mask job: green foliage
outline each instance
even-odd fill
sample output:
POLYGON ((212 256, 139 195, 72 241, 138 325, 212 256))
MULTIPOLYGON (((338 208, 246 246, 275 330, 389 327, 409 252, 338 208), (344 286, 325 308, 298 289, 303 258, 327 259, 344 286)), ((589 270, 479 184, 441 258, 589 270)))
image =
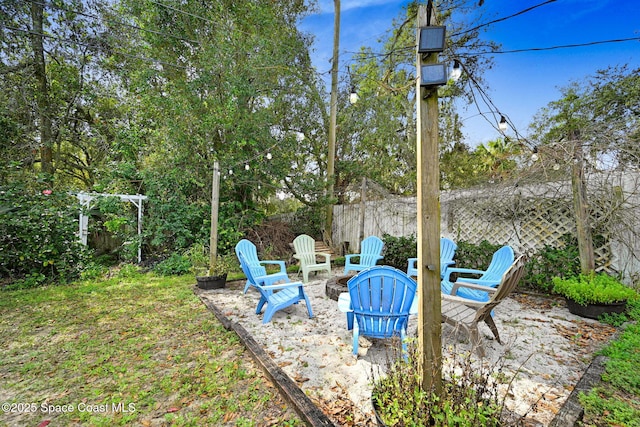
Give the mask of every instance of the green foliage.
MULTIPOLYGON (((602 376, 602 381, 587 393, 581 393, 579 399, 585 411, 583 420, 585 425, 640 426, 640 404, 636 397, 640 395, 640 372, 637 368, 640 364, 640 326, 636 323, 629 323, 617 339, 608 344, 601 352, 607 358, 605 362, 605 372, 602 376)), ((637 306, 636 302, 632 303, 637 306)))
POLYGON ((383 253, 385 265, 389 265, 404 271, 407 267, 407 259, 413 257, 417 257, 417 242, 416 237, 413 233, 409 236, 392 236, 385 233, 382 237, 384 244, 384 249, 383 253))
POLYGON ((494 253, 504 245, 493 244, 485 240, 481 241, 478 245, 462 240, 456 242, 458 248, 457 248, 455 256, 456 266, 473 269, 481 270, 485 270, 490 263, 494 253))
POLYGON ((548 293, 552 290, 553 285, 551 281, 551 277, 565 277, 576 276, 580 274, 580 267, 579 252, 576 239, 570 235, 563 236, 564 245, 560 247, 554 247, 547 245, 531 256, 525 267, 525 273, 520 286, 525 286, 548 293))
POLYGON ((409 344, 410 349, 407 361, 401 358, 394 358, 384 375, 374 380, 372 399, 379 416, 387 426, 458 426, 462 427, 507 426, 509 422, 501 419, 503 403, 499 397, 497 375, 499 370, 497 366, 484 365, 480 367, 472 365, 471 358, 456 358, 447 373, 443 377, 443 393, 438 397, 433 390, 425 390, 422 385, 422 379, 419 368, 420 358, 413 342, 409 344))
POLYGON ((217 259, 213 266, 210 265, 210 259, 209 248, 200 243, 196 243, 189 248, 183 255, 189 262, 189 269, 195 276, 215 276, 227 273, 237 267, 237 262, 234 262, 235 257, 231 254, 224 256, 218 255, 217 259))
POLYGON ((0 209, 3 213, 0 217, 0 274, 11 279, 16 287, 33 287, 45 283, 65 283, 78 277, 87 259, 87 249, 79 242, 77 237, 79 204, 75 197, 63 192, 46 189, 36 191, 18 183, 0 188, 0 209))
POLYGON ((627 301, 626 310, 622 313, 606 313, 597 319, 603 323, 609 324, 615 327, 619 327, 628 322, 633 321, 640 321, 640 298, 634 298, 627 301))
POLYGON ((157 274, 164 276, 175 275, 180 275, 189 273, 191 268, 191 263, 187 257, 181 254, 173 253, 166 259, 162 261, 154 266, 153 271, 157 274))
POLYGON ((316 239, 322 238, 322 229, 325 217, 325 210, 320 208, 317 206, 307 206, 296 211, 292 224, 292 228, 295 235, 306 234, 316 239))
POLYGON ((552 278, 553 285, 553 291, 570 299, 581 305, 586 305, 590 303, 612 303, 624 301, 638 297, 636 291, 620 282, 615 278, 604 273, 594 274, 587 275, 581 274, 577 276, 566 278, 556 277, 552 278))
MULTIPOLYGON (((112 237, 113 241, 117 242, 110 254, 119 260, 127 262, 136 262, 137 258, 140 239, 137 229, 137 207, 131 203, 123 201, 117 196, 99 196, 94 201, 91 211, 86 213, 91 215, 91 229, 112 237)), ((96 246, 96 251, 99 252, 110 248, 103 248, 96 246)))

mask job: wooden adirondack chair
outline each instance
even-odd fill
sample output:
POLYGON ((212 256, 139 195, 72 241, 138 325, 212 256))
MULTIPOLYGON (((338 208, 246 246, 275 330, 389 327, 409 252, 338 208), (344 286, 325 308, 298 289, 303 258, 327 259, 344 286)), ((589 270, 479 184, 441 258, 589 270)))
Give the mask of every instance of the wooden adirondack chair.
POLYGON ((302 271, 303 277, 303 282, 307 284, 309 272, 316 271, 326 271, 331 274, 330 254, 322 252, 315 252, 315 242, 313 238, 305 234, 303 234, 298 236, 294 239, 293 244, 295 251, 294 258, 298 259, 300 263, 300 271, 302 271), (318 261, 318 257, 322 259, 322 261, 318 261))
POLYGON ((265 304, 266 307, 262 323, 268 323, 276 312, 304 300, 310 318, 312 318, 313 314, 310 302, 304 290, 303 282, 289 282, 277 284, 265 284, 266 276, 254 276, 254 275, 242 251, 238 256, 242 270, 247 277, 247 281, 259 291, 261 296, 256 308, 256 314, 260 314, 265 304))
POLYGON ((409 314, 416 292, 416 282, 403 272, 390 266, 373 266, 359 273, 347 282, 349 293, 349 309, 347 313, 347 322, 353 326, 353 353, 356 357, 358 353, 358 339, 360 335, 375 338, 390 338, 395 335, 401 338, 403 353, 406 358, 406 332, 409 314))
POLYGON ((349 254, 345 256, 345 260, 344 275, 345 275, 351 270, 358 272, 370 267, 375 266, 378 260, 383 259, 382 252, 384 244, 382 240, 376 236, 369 236, 362 241, 360 247, 360 254, 349 254), (358 257, 359 259, 357 263, 352 262, 352 259, 358 257))
MULTIPOLYGON (((448 277, 447 272, 448 268, 455 264, 454 258, 457 245, 451 240, 447 238, 440 238, 440 254, 441 274, 441 278, 448 277)), ((413 277, 417 277, 418 273, 417 264, 417 258, 409 258, 408 260, 407 275, 413 277)))
POLYGON ((524 272, 526 261, 525 256, 520 256, 506 271, 502 276, 501 280, 497 287, 484 286, 476 284, 461 282, 456 282, 450 294, 442 294, 441 308, 442 312, 442 319, 450 325, 464 329, 469 336, 474 349, 479 357, 484 357, 485 353, 478 330, 478 323, 482 321, 486 323, 499 343, 502 343, 491 313, 494 308, 515 289, 524 272), (492 296, 486 303, 457 296, 461 288, 468 288, 474 290, 480 290, 492 296))
MULTIPOLYGON (((287 274, 284 261, 276 260, 259 260, 256 247, 253 243, 246 239, 242 239, 235 245, 235 252, 239 260, 241 252, 254 276, 259 277, 264 277, 264 283, 268 285, 280 281, 291 282, 287 274), (275 273, 267 274, 265 265, 279 265, 280 271, 275 273)), ((252 284, 248 280, 244 289, 244 293, 246 293, 252 284)))
MULTIPOLYGON (((454 285, 450 280, 450 274, 455 272, 459 275, 455 282, 476 284, 484 286, 495 287, 499 285, 505 272, 513 264, 515 256, 512 248, 508 246, 503 246, 494 253, 491 261, 486 271, 481 270, 453 267, 447 269, 447 274, 443 279, 441 283, 441 289, 443 294, 451 294, 454 285), (460 274, 468 274, 478 275, 481 276, 477 278, 469 277, 461 277, 460 274)), ((466 298, 484 302, 489 301, 489 294, 482 290, 465 287, 458 289, 457 295, 466 298)))

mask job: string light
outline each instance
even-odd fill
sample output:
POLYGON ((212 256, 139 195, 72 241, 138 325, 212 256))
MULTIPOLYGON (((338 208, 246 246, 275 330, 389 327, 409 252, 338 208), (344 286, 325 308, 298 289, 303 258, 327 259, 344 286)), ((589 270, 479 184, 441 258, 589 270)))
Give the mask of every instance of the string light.
POLYGON ((266 155, 266 157, 269 161, 270 160, 272 159, 272 155, 269 151, 266 155))
POLYGON ((451 77, 454 81, 458 81, 461 76, 462 72, 461 64, 457 59, 456 61, 455 59, 453 68, 451 72, 451 77))
POLYGON ((244 167, 246 171, 249 171, 250 169, 250 167, 248 163, 247 164, 246 162, 244 167))
POLYGON ((505 132, 508 128, 508 126, 507 121, 505 117, 501 115, 501 117, 499 123, 499 129, 503 132, 505 132))
POLYGON ((349 97, 349 101, 352 105, 357 103, 359 99, 359 95, 358 95, 354 86, 353 87, 352 85, 351 90, 349 97))

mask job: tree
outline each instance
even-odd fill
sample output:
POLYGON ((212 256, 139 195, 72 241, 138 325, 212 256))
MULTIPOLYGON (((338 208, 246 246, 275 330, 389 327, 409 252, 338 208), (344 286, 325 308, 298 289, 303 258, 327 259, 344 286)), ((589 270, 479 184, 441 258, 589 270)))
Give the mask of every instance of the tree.
MULTIPOLYGON (((346 94, 343 109, 340 113, 338 159, 337 186, 344 190, 353 178, 357 182, 360 176, 374 177, 382 185, 397 194, 415 194, 416 189, 415 120, 415 19, 419 2, 411 2, 405 8, 401 16, 393 22, 389 36, 382 40, 382 52, 375 52, 370 48, 363 47, 356 57, 350 73, 354 78, 347 85, 357 85, 360 99, 356 105, 346 107, 346 94)), ((482 84, 482 70, 490 67, 491 59, 480 55, 470 55, 466 52, 496 49, 496 44, 480 41, 478 29, 469 29, 464 17, 470 13, 478 13, 476 6, 462 0, 449 0, 438 5, 439 21, 447 26, 447 49, 441 56, 440 61, 445 63, 464 58, 465 75, 458 83, 451 82, 439 90, 440 100, 440 151, 441 159, 453 157, 464 147, 460 125, 455 109, 454 99, 465 98, 472 101, 472 95, 466 92, 468 84, 482 84)), ((449 169, 443 168, 444 177, 453 167, 449 169)), ((443 186, 451 185, 443 180, 443 186)))
MULTIPOLYGON (((317 143, 323 134, 310 118, 320 117, 315 76, 311 71, 307 40, 296 30, 295 23, 307 7, 299 1, 262 2, 150 2, 142 0, 125 0, 117 14, 130 17, 131 26, 125 31, 119 26, 108 29, 111 38, 119 38, 121 48, 113 52, 113 63, 134 103, 139 105, 138 123, 145 131, 146 140, 140 161, 144 167, 143 190, 157 195, 163 203, 175 207, 164 213, 171 216, 188 206, 198 211, 175 219, 171 229, 161 225, 164 232, 155 234, 155 243, 164 246, 178 229, 192 230, 184 244, 197 238, 204 212, 210 204, 210 178, 214 159, 221 164, 221 224, 233 224, 234 231, 226 241, 236 239, 239 227, 250 226, 261 214, 260 203, 285 188, 305 201, 317 200, 325 185, 322 175, 324 168, 317 143), (142 32, 140 28, 154 28, 154 32, 142 32), (164 191, 165 185, 180 191, 164 191)), ((162 205, 151 202, 148 209, 151 215, 162 205)))
POLYGON ((595 269, 592 229, 590 214, 591 208, 586 186, 586 172, 633 168, 638 168, 638 150, 630 143, 636 140, 639 132, 640 104, 640 83, 639 70, 629 71, 626 66, 600 71, 582 85, 575 83, 562 90, 562 99, 553 102, 537 116, 532 126, 535 136, 542 145, 552 147, 547 152, 554 157, 553 161, 557 164, 564 163, 570 165, 576 225, 582 272, 586 274, 595 269))

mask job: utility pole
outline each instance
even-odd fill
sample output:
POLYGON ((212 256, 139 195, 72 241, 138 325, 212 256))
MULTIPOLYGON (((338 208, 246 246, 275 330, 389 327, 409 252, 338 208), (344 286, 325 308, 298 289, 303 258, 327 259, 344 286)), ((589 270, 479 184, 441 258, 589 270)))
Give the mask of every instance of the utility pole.
MULTIPOLYGON (((418 340, 422 381, 423 389, 427 391, 434 390, 437 395, 441 395, 442 387, 441 308, 440 267, 440 215, 439 184, 438 127, 438 99, 437 88, 429 88, 421 87, 421 79, 422 65, 438 63, 438 53, 424 54, 417 53, 416 107, 417 111, 417 168, 418 262, 418 340)), ((430 0, 427 6, 421 5, 418 10, 417 24, 418 32, 416 45, 419 45, 420 28, 435 24, 435 8, 430 0)))
POLYGON ((332 241, 333 205, 335 172, 336 139, 337 117, 338 69, 339 65, 339 44, 340 22, 340 0, 334 0, 334 33, 333 54, 331 75, 330 118, 328 140, 327 178, 328 184, 327 197, 329 201, 326 209, 326 213, 323 239, 329 246, 333 246, 332 241))

